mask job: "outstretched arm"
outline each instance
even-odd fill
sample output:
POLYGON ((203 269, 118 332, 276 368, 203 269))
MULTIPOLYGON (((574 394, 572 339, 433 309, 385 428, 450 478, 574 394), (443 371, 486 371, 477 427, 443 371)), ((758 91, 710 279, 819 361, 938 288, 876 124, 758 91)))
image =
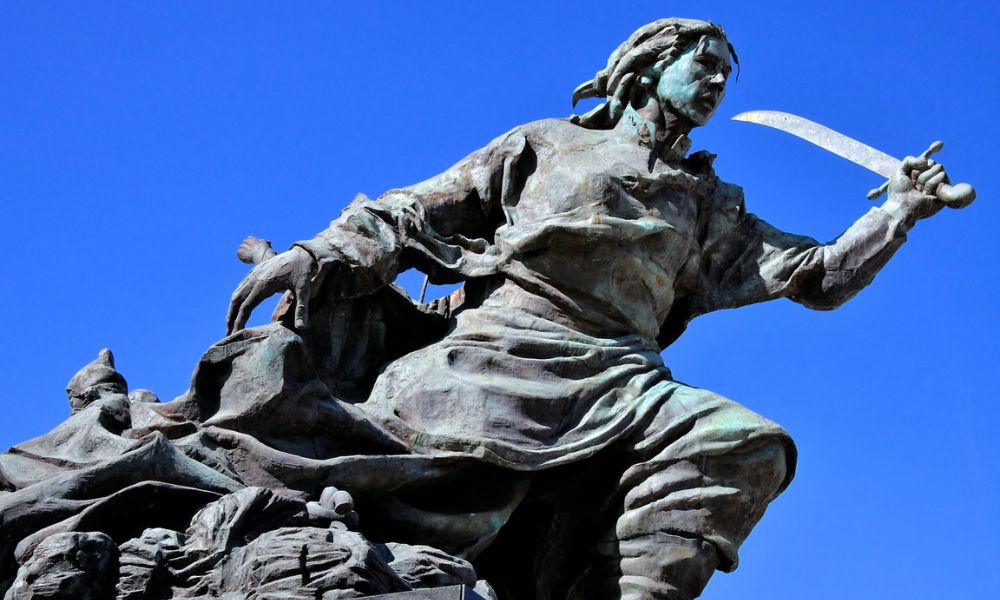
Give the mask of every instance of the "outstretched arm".
POLYGON ((735 307, 780 297, 786 297, 814 309, 833 309, 850 299, 868 284, 902 244, 916 221, 937 213, 944 205, 935 195, 938 186, 948 180, 943 168, 925 156, 905 158, 901 168, 890 181, 889 198, 882 207, 873 208, 832 242, 822 245, 811 238, 785 233, 743 210, 742 194, 735 188, 723 189, 719 194, 704 237, 701 266, 692 308, 695 315, 723 308, 735 307))
POLYGON ((387 192, 373 202, 360 193, 331 225, 312 239, 298 242, 288 251, 257 265, 240 284, 232 298, 227 324, 229 333, 243 328, 252 310, 271 294, 288 290, 295 296, 295 327, 304 327, 308 318, 308 302, 323 285, 334 286, 337 297, 348 298, 364 295, 392 282, 398 273, 410 267, 416 267, 428 273, 434 283, 443 283, 478 274, 469 256, 486 252, 492 232, 502 220, 502 196, 519 176, 517 166, 526 144, 525 137, 514 130, 470 155, 443 173, 416 185, 387 192))

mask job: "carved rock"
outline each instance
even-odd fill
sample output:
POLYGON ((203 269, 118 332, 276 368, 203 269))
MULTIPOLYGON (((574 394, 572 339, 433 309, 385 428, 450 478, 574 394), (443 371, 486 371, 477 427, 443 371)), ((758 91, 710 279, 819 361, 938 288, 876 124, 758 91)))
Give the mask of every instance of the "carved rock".
POLYGON ((410 586, 389 567, 376 549, 358 533, 346 531, 306 527, 302 528, 284 528, 265 533, 245 546, 236 548, 212 574, 208 586, 211 595, 216 596, 253 590, 246 599, 280 598, 290 600, 340 600, 410 590, 410 586))
POLYGON ((475 570, 469 562, 429 546, 388 543, 384 545, 392 557, 388 565, 403 578, 412 588, 430 588, 455 585, 475 586, 477 577, 475 570))
POLYGON ((132 539, 120 546, 120 561, 119 580, 117 586, 118 600, 158 600, 172 597, 171 587, 175 579, 169 565, 170 560, 179 558, 183 552, 184 536, 174 531, 158 528, 148 529, 138 538, 132 539))
POLYGON ((186 551, 204 555, 217 552, 225 552, 236 546, 245 544, 263 532, 283 526, 305 525, 307 521, 305 502, 286 496, 282 496, 266 488, 249 487, 221 498, 209 504, 194 516, 186 532, 187 542, 186 551))
POLYGON ((490 589, 485 596, 478 588, 471 589, 466 586, 449 586, 441 588, 418 590, 410 592, 396 593, 372 597, 371 600, 496 600, 496 596, 490 589))
POLYGON ((118 567, 118 549, 110 537, 102 533, 69 532, 52 535, 40 543, 20 568, 13 584, 5 596, 5 600, 109 600, 114 598, 114 582, 118 567))
POLYGON ((152 404, 160 403, 158 396, 153 391, 146 389, 138 389, 131 391, 128 395, 129 401, 132 403, 154 403, 152 404))

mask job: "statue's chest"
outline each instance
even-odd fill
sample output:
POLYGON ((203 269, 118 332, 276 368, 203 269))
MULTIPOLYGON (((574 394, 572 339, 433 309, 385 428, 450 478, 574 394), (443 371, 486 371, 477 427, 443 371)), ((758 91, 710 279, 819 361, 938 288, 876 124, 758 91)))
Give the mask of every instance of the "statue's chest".
POLYGON ((662 221, 669 225, 669 229, 685 237, 694 237, 700 207, 710 190, 708 180, 658 161, 651 172, 647 167, 648 152, 619 153, 615 156, 595 150, 590 152, 568 153, 543 162, 527 182, 520 202, 513 212, 521 220, 537 222, 558 216, 576 215, 580 218, 599 222, 605 217, 627 220, 662 221))

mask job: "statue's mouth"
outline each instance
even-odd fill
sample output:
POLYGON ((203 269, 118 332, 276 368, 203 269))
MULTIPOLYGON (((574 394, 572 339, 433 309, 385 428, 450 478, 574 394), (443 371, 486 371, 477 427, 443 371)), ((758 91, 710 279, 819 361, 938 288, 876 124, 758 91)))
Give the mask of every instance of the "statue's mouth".
POLYGON ((716 94, 709 92, 699 96, 697 102, 696 102, 699 107, 708 112, 711 112, 715 110, 718 104, 718 97, 716 94))

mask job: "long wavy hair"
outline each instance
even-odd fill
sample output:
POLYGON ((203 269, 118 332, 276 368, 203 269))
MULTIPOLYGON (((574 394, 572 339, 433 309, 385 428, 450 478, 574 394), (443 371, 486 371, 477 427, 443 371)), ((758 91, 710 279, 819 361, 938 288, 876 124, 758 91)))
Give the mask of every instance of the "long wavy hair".
POLYGON ((693 43, 705 36, 713 36, 725 41, 735 64, 740 64, 737 55, 721 27, 710 22, 689 19, 667 18, 655 21, 638 29, 610 55, 607 65, 590 80, 577 87, 572 96, 573 107, 581 99, 595 97, 607 98, 604 102, 584 115, 570 117, 572 122, 591 129, 609 129, 615 127, 630 102, 637 100, 642 93, 653 90, 662 72, 693 43))

